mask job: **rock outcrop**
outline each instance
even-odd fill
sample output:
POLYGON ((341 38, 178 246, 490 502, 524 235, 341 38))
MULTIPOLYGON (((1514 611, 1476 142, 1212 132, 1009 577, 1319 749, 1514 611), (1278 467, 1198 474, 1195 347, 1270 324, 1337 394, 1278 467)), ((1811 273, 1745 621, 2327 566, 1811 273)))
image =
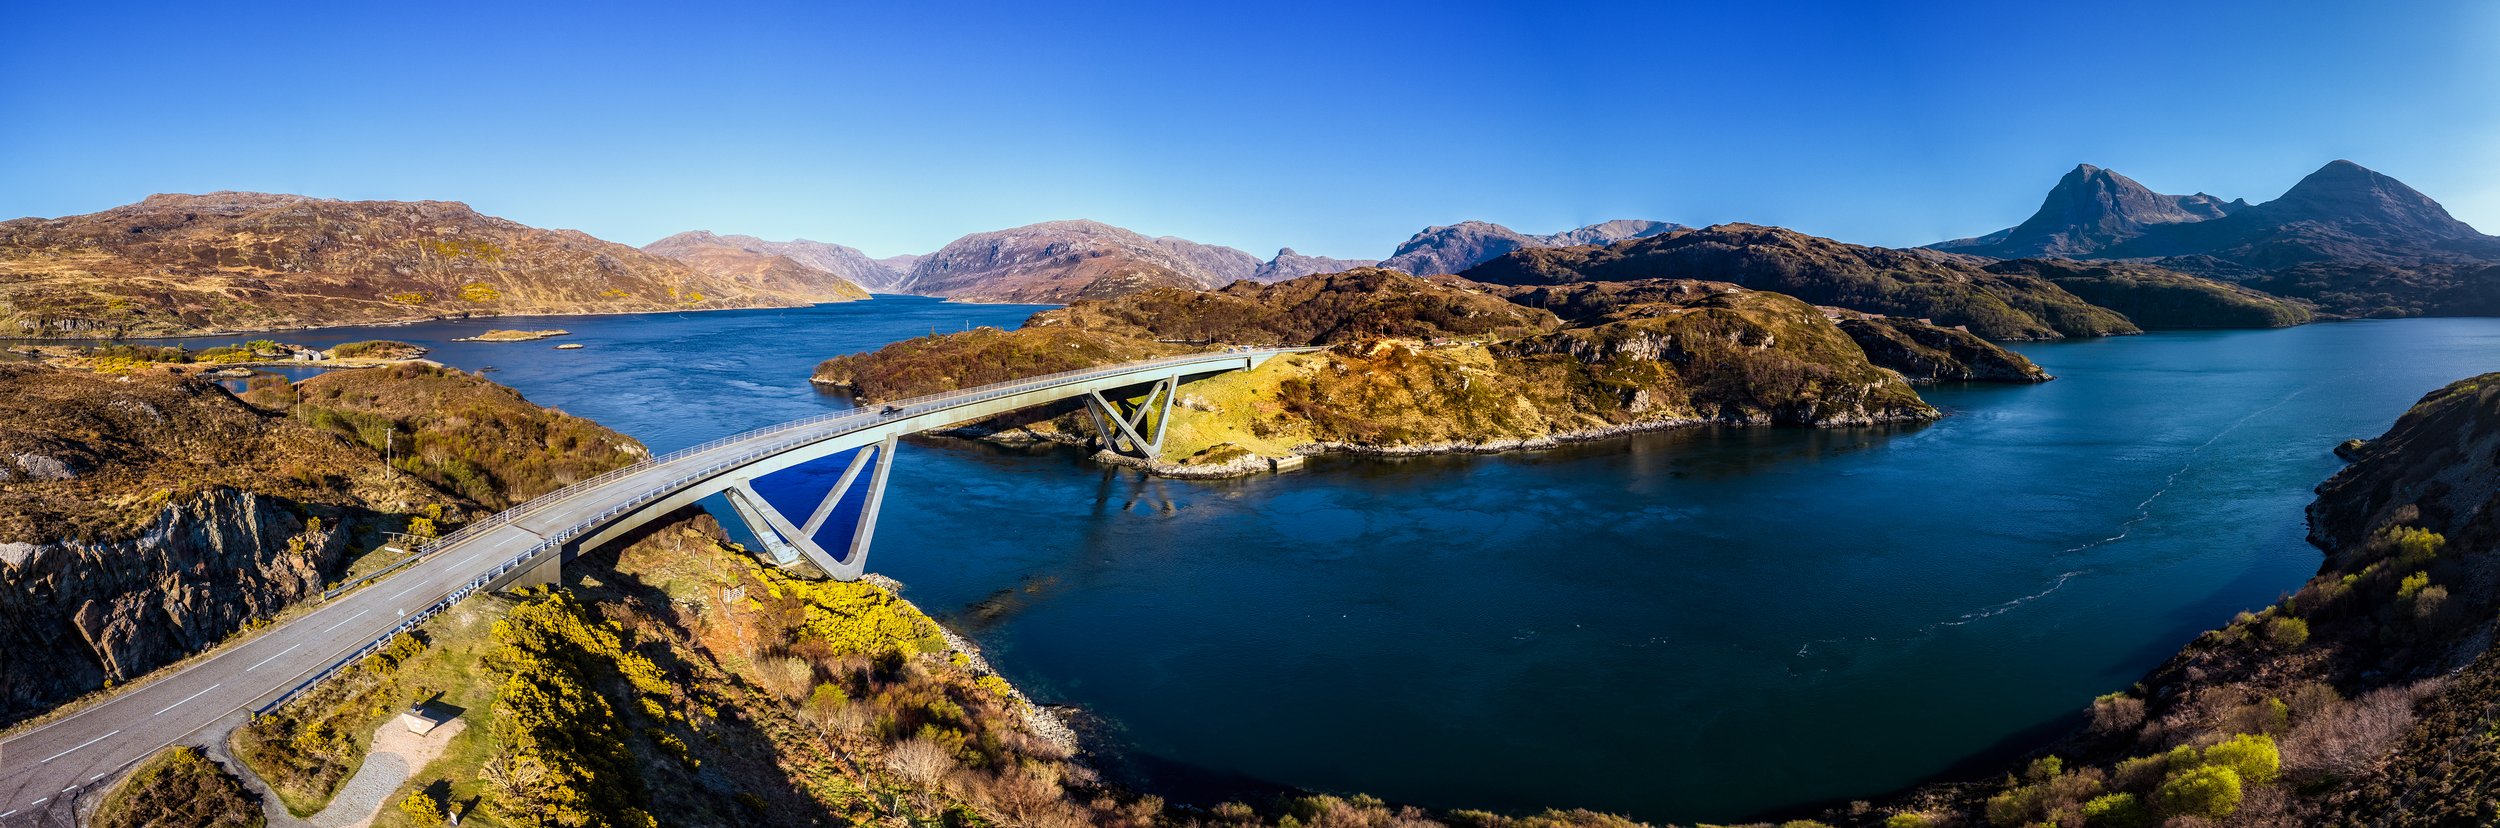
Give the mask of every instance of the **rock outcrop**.
POLYGON ((522 403, 525 411, 489 401, 506 390, 471 375, 418 365, 336 372, 293 387, 263 386, 251 395, 279 408, 255 408, 202 378, 144 371, 122 379, 32 364, 0 364, 0 723, 18 720, 109 682, 126 682, 207 647, 312 595, 342 574, 351 556, 382 545, 381 532, 406 529, 418 515, 450 524, 570 475, 587 476, 642 455, 640 445, 582 421, 522 403), (427 408, 436 419, 421 421, 393 417, 395 404, 427 408), (370 441, 396 446, 395 466, 370 441), (483 501, 457 491, 464 486, 485 494, 483 501))
POLYGON ((0 632, 0 721, 16 720, 108 682, 127 681, 213 645, 249 624, 321 592, 327 576, 340 570, 353 529, 374 517, 352 508, 327 507, 218 486, 156 508, 149 523, 133 538, 87 541, 13 541, 14 554, 0 555, 0 632))
POLYGON ((0 222, 0 336, 146 336, 390 322, 473 315, 604 313, 801 305, 813 300, 770 284, 745 284, 699 272, 679 262, 573 231, 540 229, 481 214, 457 202, 346 201, 252 193, 214 193, 205 195, 163 195, 98 213, 54 219, 29 218, 0 222))

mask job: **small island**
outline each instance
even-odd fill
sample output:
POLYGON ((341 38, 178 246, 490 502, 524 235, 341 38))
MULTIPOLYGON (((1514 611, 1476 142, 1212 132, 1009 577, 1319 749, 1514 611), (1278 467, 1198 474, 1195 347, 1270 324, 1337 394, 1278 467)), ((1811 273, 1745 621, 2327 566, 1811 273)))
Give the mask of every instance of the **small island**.
POLYGON ((42 345, 29 348, 25 353, 49 364, 106 374, 127 374, 141 370, 162 368, 178 372, 197 372, 230 377, 249 376, 254 368, 273 367, 369 368, 421 360, 428 350, 416 344, 391 340, 376 340, 345 343, 324 349, 267 340, 256 340, 192 350, 186 346, 119 343, 94 346, 42 345))
POLYGON ((457 338, 453 341, 468 342, 518 342, 531 341, 568 335, 569 331, 561 329, 539 330, 491 330, 477 336, 457 338))

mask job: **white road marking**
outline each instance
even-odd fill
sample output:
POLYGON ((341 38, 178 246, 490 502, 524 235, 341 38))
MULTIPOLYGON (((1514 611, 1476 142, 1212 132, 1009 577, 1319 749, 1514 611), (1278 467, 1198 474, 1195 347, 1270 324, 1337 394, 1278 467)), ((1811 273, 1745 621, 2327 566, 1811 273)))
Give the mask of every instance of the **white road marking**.
POLYGON ((67 786, 61 790, 61 793, 67 793, 72 791, 76 789, 76 784, 71 786, 67 786))
POLYGON ((30 807, 39 806, 49 801, 49 797, 45 797, 47 798, 39 799, 31 803, 30 802, 30 807))
POLYGON ((369 612, 369 608, 358 612, 324 630, 325 633, 336 630, 338 628, 356 620, 369 612))
POLYGON ((276 654, 264 659, 260 662, 246 669, 247 672, 258 669, 257 667, 262 666, 280 656, 282 656, 300 646, 300 641, 298 644, 292 645, 276 654))
POLYGON ((0 813, 0 820, 18 813, 18 811, 14 809, 4 813, 0 813))
POLYGON ((40 764, 54 760, 117 734, 119 730, 117 729, 89 741, 61 752, 45 759, 40 764))
POLYGON ((222 682, 197 692, 159 711, 154 715, 161 715, 186 703, 222 685, 222 682))
POLYGON ((394 600, 426 585, 422 583, 418 583, 400 591, 389 597, 394 600))
POLYGON ((100 773, 90 778, 90 783, 101 779, 107 774, 103 773, 100 773))

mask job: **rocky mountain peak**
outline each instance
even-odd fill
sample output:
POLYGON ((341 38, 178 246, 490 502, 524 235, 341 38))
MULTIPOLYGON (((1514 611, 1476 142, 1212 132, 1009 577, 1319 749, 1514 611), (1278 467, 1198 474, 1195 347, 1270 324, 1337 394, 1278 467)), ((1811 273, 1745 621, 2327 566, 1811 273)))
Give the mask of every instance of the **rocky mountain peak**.
POLYGON ((1525 234, 1496 223, 1470 220, 1451 225, 1431 226, 1401 244, 1382 266, 1417 274, 1456 273, 1519 249, 1604 244, 1666 233, 1684 227, 1675 223, 1644 220, 1618 219, 1546 235, 1525 234))
POLYGON ((2084 163, 2062 176, 2033 215, 2019 225, 1985 236, 1939 243, 1937 249, 2008 258, 2031 256, 2082 256, 2146 235, 2152 227, 2205 221, 2226 216, 2248 205, 2243 201, 2225 201, 2204 193, 2184 196, 2162 194, 2116 171, 2084 163))
POLYGON ((1290 247, 1284 247, 1271 259, 1260 266, 1250 279, 1262 283, 1274 283, 1315 274, 1344 272, 1360 268, 1373 267, 1382 263, 1378 260, 1340 259, 1302 254, 1290 247))
POLYGON ((2270 218, 2276 222, 2309 221, 2350 224, 2374 224, 2431 239, 2455 239, 2481 236, 2474 228, 2454 218, 2438 202, 2400 181, 2347 160, 2335 160, 2307 176, 2280 197, 2262 206, 2270 218))

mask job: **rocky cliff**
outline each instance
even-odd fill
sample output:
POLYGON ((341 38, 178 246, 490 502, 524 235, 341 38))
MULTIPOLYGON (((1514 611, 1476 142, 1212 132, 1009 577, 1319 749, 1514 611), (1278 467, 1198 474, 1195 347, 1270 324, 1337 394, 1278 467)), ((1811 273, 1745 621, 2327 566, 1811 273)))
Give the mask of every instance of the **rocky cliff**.
POLYGON ((490 507, 434 483, 470 479, 494 500, 505 501, 546 479, 532 470, 558 466, 567 474, 592 473, 639 454, 641 447, 603 430, 593 433, 533 405, 534 417, 488 419, 491 409, 454 402, 440 407, 441 421, 405 428, 369 404, 374 399, 456 399, 416 387, 420 383, 494 388, 473 376, 417 366, 357 371, 352 393, 317 378, 304 389, 265 384, 253 394, 290 404, 276 409, 255 408, 200 378, 145 371, 118 379, 39 365, 0 364, 0 722, 17 720, 108 682, 128 681, 199 650, 313 595, 342 574, 351 557, 381 544, 380 532, 405 529, 414 515, 451 522, 490 507), (401 451, 396 469, 367 441, 385 437, 401 451), (457 447, 468 453, 427 460, 429 443, 437 454, 457 447))
POLYGON ((803 240, 774 243, 750 236, 717 234, 699 230, 671 235, 641 249, 679 261, 703 273, 754 289, 786 293, 825 302, 865 299, 871 289, 889 289, 903 278, 852 248, 803 240))
POLYGON ((137 336, 387 322, 470 315, 601 313, 799 305, 811 300, 772 284, 748 284, 705 274, 676 261, 572 231, 541 229, 482 215, 457 202, 345 201, 253 193, 214 193, 205 195, 163 195, 98 213, 54 219, 25 218, 0 223, 0 336, 137 336))

